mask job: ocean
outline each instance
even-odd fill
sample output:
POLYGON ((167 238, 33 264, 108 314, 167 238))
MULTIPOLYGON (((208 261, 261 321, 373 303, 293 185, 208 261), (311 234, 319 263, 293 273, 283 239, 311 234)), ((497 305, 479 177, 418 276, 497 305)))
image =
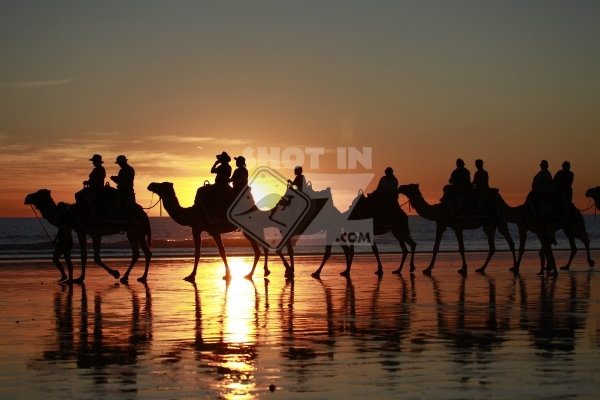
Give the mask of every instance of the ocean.
MULTIPOLYGON (((53 248, 39 221, 35 218, 0 218, 0 260, 29 259, 50 259, 53 248)), ((191 228, 179 226, 169 217, 150 217, 154 248, 153 257, 193 257, 193 245, 191 228)), ((409 224, 413 238, 417 243, 417 253, 427 253, 432 251, 435 237, 435 223, 418 216, 409 216, 409 224)), ((127 257, 131 254, 125 234, 118 234, 103 238, 102 257, 127 257)), ((239 231, 223 235, 228 254, 237 255, 251 254, 251 248, 239 231)), ((464 231, 465 246, 467 251, 488 251, 487 239, 482 229, 464 231)), ((594 215, 584 215, 586 226, 591 242, 591 249, 600 249, 600 219, 596 219, 594 215)), ((378 247, 381 253, 400 253, 401 249, 394 237, 390 233, 375 237, 378 247)), ((448 229, 445 233, 440 248, 441 252, 458 252, 458 247, 456 238, 452 230, 448 229)), ((295 247, 294 251, 299 254, 322 254, 323 245, 308 245, 295 247)), ((569 242, 562 231, 557 233, 557 245, 554 250, 569 250, 569 242)), ((537 238, 529 232, 526 247, 527 251, 538 251, 540 246, 537 238)), ((211 239, 203 241, 203 254, 213 255, 218 254, 211 239)), ((509 249, 505 239, 497 232, 495 242, 498 251, 505 251, 509 249)), ((54 238, 57 230, 44 220, 41 220, 50 237, 54 238)), ((518 247, 518 234, 516 225, 508 224, 513 239, 518 247)), ((355 251, 371 253, 370 247, 357 246, 355 251)), ((584 250, 583 244, 576 240, 579 250, 584 250)), ((341 253, 340 246, 334 246, 334 252, 341 253)), ((73 254, 78 254, 78 245, 76 244, 73 254)), ((203 232, 203 240, 210 237, 203 232)), ((74 237, 76 243, 78 238, 74 237)))

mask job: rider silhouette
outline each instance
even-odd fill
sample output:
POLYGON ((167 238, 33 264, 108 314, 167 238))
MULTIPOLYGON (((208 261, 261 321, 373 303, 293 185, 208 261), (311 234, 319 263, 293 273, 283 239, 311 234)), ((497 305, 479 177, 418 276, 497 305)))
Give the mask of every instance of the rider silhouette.
POLYGON ((489 188, 489 176, 487 171, 483 169, 484 162, 480 159, 476 159, 475 163, 477 170, 474 175, 472 185, 475 191, 476 205, 476 210, 481 211, 484 198, 489 188))
POLYGON ((542 160, 540 164, 541 170, 535 176, 532 183, 532 190, 534 194, 540 202, 544 203, 548 203, 551 199, 554 189, 552 181, 552 176, 548 169, 549 164, 546 160, 542 160))
POLYGON ((129 206, 135 204, 136 200, 135 201, 134 185, 135 171, 127 162, 127 158, 123 155, 119 155, 117 158, 115 163, 121 167, 117 176, 111 176, 110 179, 117 184, 117 195, 111 216, 112 219, 117 209, 122 206, 129 206))
POLYGON ((573 191, 572 186, 574 179, 574 175, 572 171, 570 171, 570 163, 566 160, 562 165, 562 169, 558 171, 555 175, 553 179, 553 184, 562 204, 563 208, 566 213, 570 204, 572 204, 572 199, 573 191))
POLYGON ((237 167, 232 176, 230 180, 232 182, 233 188, 236 194, 238 193, 246 187, 248 183, 248 171, 246 167, 245 161, 245 157, 240 156, 238 157, 233 157, 236 161, 236 165, 237 167))
POLYGON ((470 171, 465 168, 465 162, 460 158, 456 160, 456 166, 457 168, 453 171, 449 180, 449 183, 454 186, 456 190, 457 204, 455 212, 459 212, 463 202, 465 194, 471 185, 470 176, 470 171))
POLYGON ((231 177, 232 169, 229 163, 231 160, 231 158, 224 150, 221 154, 216 156, 217 160, 213 165, 211 169, 211 174, 216 174, 215 181, 215 185, 220 187, 227 186, 231 177))
POLYGON ((89 175, 89 180, 83 181, 84 189, 76 194, 76 202, 80 202, 84 199, 91 212, 92 221, 97 221, 94 203, 94 200, 101 196, 104 185, 104 180, 106 176, 105 168, 101 165, 103 164, 102 156, 98 154, 94 154, 92 158, 88 161, 92 161, 94 168, 89 175))
POLYGON ((397 199, 399 195, 397 192, 398 186, 398 179, 394 176, 392 167, 387 167, 385 170, 385 176, 381 177, 377 187, 375 191, 378 195, 391 197, 397 199))
POLYGON ((299 191, 303 192, 303 190, 306 185, 306 183, 305 178, 303 174, 303 170, 301 166, 296 166, 294 169, 295 179, 292 181, 288 179, 288 184, 295 186, 299 191))

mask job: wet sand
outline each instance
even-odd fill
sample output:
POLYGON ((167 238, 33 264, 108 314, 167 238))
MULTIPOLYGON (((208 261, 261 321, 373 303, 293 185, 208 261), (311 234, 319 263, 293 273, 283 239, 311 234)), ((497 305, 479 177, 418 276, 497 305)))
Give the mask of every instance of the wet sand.
MULTIPOLYGON (((243 279, 250 268, 250 257, 230 257, 233 277, 228 286, 221 278, 224 270, 221 261, 211 257, 201 261, 196 286, 182 280, 192 269, 191 259, 154 260, 146 287, 134 280, 143 273, 141 263, 134 269, 130 285, 118 284, 99 267, 91 265, 85 285, 62 286, 52 282, 60 275, 49 262, 2 262, 0 271, 0 398, 251 398, 255 397, 286 398, 498 398, 530 397, 534 398, 597 397, 600 383, 596 369, 600 355, 600 273, 589 269, 580 251, 570 272, 561 271, 558 278, 538 277, 538 255, 528 252, 519 277, 509 273, 510 254, 496 254, 485 275, 475 273, 486 255, 469 253, 470 273, 465 279, 456 273, 460 265, 458 254, 442 254, 430 278, 420 272, 428 265, 430 254, 416 255, 416 274, 391 275, 401 259, 396 255, 382 256, 385 274, 381 280, 373 274, 377 267, 373 255, 357 255, 350 280, 338 275, 344 268, 343 257, 335 256, 329 262, 318 281, 309 276, 319 266, 319 257, 298 257, 294 282, 284 280, 282 264, 273 262, 268 280, 263 279, 260 263, 253 282, 243 279), (271 394, 268 385, 276 385, 271 394)), ((109 265, 124 272, 126 260, 110 260, 109 265)), ((556 252, 561 266, 569 253, 556 252)), ((600 261, 600 251, 591 256, 600 261)))

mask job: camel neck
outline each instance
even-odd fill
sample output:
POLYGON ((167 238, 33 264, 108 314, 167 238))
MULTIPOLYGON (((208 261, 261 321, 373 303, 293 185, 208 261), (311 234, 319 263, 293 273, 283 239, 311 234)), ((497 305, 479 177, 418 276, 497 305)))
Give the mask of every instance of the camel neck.
POLYGON ((44 207, 38 208, 43 218, 49 222, 52 226, 58 227, 60 219, 57 210, 56 205, 53 201, 49 201, 44 207))
POLYGON ((193 221, 193 211, 191 207, 183 208, 180 204, 176 195, 172 194, 161 198, 165 209, 169 215, 174 221, 180 225, 185 226, 191 226, 193 221))
POLYGON ((437 221, 441 216, 441 204, 431 205, 427 202, 419 191, 409 196, 409 200, 411 204, 420 216, 428 220, 433 221, 437 221))
POLYGON ((521 205, 516 207, 512 207, 509 205, 501 198, 501 203, 502 211, 506 217, 507 222, 518 224, 522 223, 524 219, 526 204, 521 205))

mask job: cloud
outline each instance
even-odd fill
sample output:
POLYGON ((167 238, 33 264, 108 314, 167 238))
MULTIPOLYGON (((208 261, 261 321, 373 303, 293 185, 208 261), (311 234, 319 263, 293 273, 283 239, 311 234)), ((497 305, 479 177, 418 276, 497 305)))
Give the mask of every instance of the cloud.
POLYGON ((117 135, 121 132, 106 132, 101 131, 97 132, 85 132, 81 135, 88 136, 95 136, 93 137, 100 136, 100 137, 113 136, 117 135))
POLYGON ((152 140, 161 141, 183 143, 202 143, 209 142, 214 144, 233 145, 241 145, 250 143, 250 140, 240 139, 228 139, 224 138, 202 137, 179 136, 171 135, 165 135, 163 136, 155 136, 151 138, 152 140))
POLYGON ((54 86, 66 84, 76 81, 72 79, 64 79, 62 80, 43 80, 37 81, 15 82, 0 82, 0 87, 17 88, 29 88, 49 86, 54 86))

